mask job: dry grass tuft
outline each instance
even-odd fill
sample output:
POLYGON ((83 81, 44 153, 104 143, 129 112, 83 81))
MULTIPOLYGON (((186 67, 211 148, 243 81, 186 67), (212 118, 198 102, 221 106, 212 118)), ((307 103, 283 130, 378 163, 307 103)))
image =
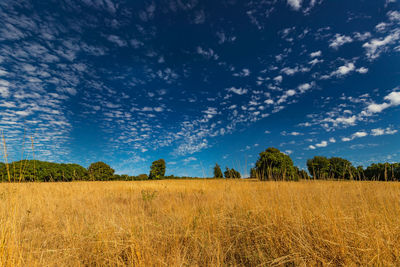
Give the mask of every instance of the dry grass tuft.
POLYGON ((91 182, 0 184, 0 266, 29 266, 132 265, 136 266, 219 265, 273 266, 290 265, 400 265, 400 184, 377 182, 276 182, 201 180, 180 181, 176 180, 138 182, 91 182))

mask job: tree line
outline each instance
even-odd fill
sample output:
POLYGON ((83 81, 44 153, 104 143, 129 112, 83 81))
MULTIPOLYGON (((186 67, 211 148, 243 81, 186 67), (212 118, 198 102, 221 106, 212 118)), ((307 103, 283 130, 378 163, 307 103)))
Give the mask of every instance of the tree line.
MULTIPOLYGON (((250 177, 265 181, 297 181, 303 179, 309 179, 322 180, 326 179, 335 180, 351 180, 394 181, 400 181, 400 163, 374 163, 364 169, 363 166, 354 167, 350 161, 339 157, 333 157, 329 158, 322 156, 316 156, 311 159, 307 160, 307 165, 308 173, 304 170, 300 170, 296 165, 295 167, 290 156, 276 149, 271 147, 260 153, 254 167, 250 171, 250 177)), ((217 163, 214 168, 214 178, 222 178, 222 171, 217 163)), ((239 178, 231 174, 233 169, 226 168, 225 178, 239 178)))
MULTIPOLYGON (((316 156, 311 159, 307 160, 307 168, 308 172, 300 169, 294 165, 290 156, 276 149, 271 147, 260 153, 258 158, 254 166, 250 171, 250 178, 256 178, 262 181, 295 181, 307 179, 324 180, 329 179, 389 181, 400 181, 400 163, 374 163, 364 169, 363 166, 354 167, 350 161, 339 157, 333 157, 329 158, 322 156, 316 156)), ((9 164, 0 163, 0 178, 2 182, 30 182, 37 181, 48 182, 91 181, 99 181, 120 180, 125 181, 148 180, 194 178, 193 177, 165 176, 166 168, 166 163, 162 158, 153 162, 150 168, 149 174, 142 174, 135 176, 123 175, 115 174, 115 171, 110 166, 103 162, 96 162, 85 168, 77 164, 71 164, 55 163, 36 160, 24 160, 13 162, 9 164)), ((213 169, 214 178, 241 179, 241 173, 233 168, 226 167, 225 171, 222 172, 220 165, 216 164, 213 169)))
POLYGON ((117 180, 130 181, 154 179, 172 179, 183 178, 171 175, 169 176, 165 176, 166 166, 164 159, 160 159, 152 163, 149 174, 142 174, 135 176, 123 175, 115 174, 115 170, 105 163, 103 162, 96 162, 91 164, 87 169, 77 164, 64 164, 35 160, 24 160, 13 162, 9 164, 0 163, 0 178, 2 182, 31 182, 35 181, 48 182, 59 182, 82 181, 104 181, 117 180))

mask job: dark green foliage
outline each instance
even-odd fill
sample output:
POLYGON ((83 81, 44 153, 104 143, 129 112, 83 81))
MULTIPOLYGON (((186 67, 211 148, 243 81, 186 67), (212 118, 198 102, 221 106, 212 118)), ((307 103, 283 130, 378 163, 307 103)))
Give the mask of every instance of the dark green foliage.
POLYGON ((137 176, 137 180, 145 180, 149 179, 148 175, 146 174, 141 174, 137 176))
MULTIPOLYGON (((88 171, 83 167, 77 164, 61 164, 49 162, 40 161, 36 160, 24 160, 11 163, 9 165, 11 181, 40 181, 49 182, 83 180, 88 180, 88 171)), ((4 164, 0 166, 0 177, 2 181, 8 181, 6 166, 4 164)))
POLYGON ((214 178, 223 178, 223 174, 221 169, 219 165, 217 163, 214 167, 213 171, 214 175, 214 178))
POLYGON ((373 163, 364 170, 363 173, 366 179, 370 180, 383 181, 400 181, 400 163, 379 163, 377 164, 373 163))
POLYGON ((355 176, 357 171, 356 169, 351 163, 351 162, 345 159, 337 157, 333 157, 329 159, 330 164, 329 177, 329 178, 334 179, 342 179, 353 180, 354 178, 354 174, 355 176))
POLYGON ((149 179, 160 179, 164 178, 166 169, 166 165, 164 159, 160 159, 158 160, 153 162, 150 168, 150 172, 148 180, 149 179))
POLYGON ((233 169, 230 169, 227 167, 225 172, 224 173, 225 178, 232 178, 237 179, 241 178, 241 174, 239 172, 232 168, 233 169))
POLYGON ((104 181, 113 179, 113 176, 115 171, 110 166, 103 162, 97 162, 91 164, 88 169, 90 180, 104 181))
POLYGON ((307 167, 309 172, 315 180, 316 179, 327 179, 329 175, 330 165, 329 159, 325 157, 321 156, 316 156, 312 159, 307 160, 307 167))
POLYGON ((358 180, 392 181, 400 181, 400 163, 374 163, 369 166, 364 170, 363 166, 354 167, 351 162, 345 159, 337 157, 333 157, 329 159, 325 157, 317 156, 307 161, 307 166, 309 171, 314 179, 335 179, 358 180))
POLYGON ((254 168, 251 168, 250 171, 250 178, 257 178, 257 174, 255 166, 254 168))
MULTIPOLYGON (((13 162, 8 165, 11 182, 32 182, 36 181, 47 182, 61 182, 93 180, 108 181, 135 181, 151 179, 203 179, 194 177, 165 176, 165 162, 163 159, 153 162, 150 173, 152 178, 145 174, 134 176, 114 174, 114 170, 109 166, 102 162, 93 163, 89 168, 90 171, 77 164, 63 164, 34 160, 26 160, 13 162)), ((365 169, 361 166, 355 167, 348 160, 337 157, 328 158, 317 156, 307 161, 307 167, 314 179, 335 179, 358 180, 389 181, 400 181, 400 163, 373 163, 365 169)), ((250 173, 250 178, 257 178, 261 180, 289 180, 310 179, 309 173, 294 166, 289 156, 274 148, 270 148, 261 153, 255 167, 251 168, 250 173)), ((7 166, 0 162, 0 181, 4 182, 8 182, 7 166)), ((227 168, 224 174, 226 178, 241 178, 241 174, 236 170, 227 168)), ((219 178, 217 174, 220 169, 217 163, 214 168, 214 176, 219 178)))
POLYGON ((307 166, 310 173, 314 179, 344 179, 351 180, 355 179, 359 176, 358 171, 351 163, 351 162, 345 159, 337 157, 333 157, 329 159, 325 157, 319 156, 315 156, 314 158, 307 161, 307 166))
POLYGON ((297 179, 307 180, 311 178, 310 177, 306 171, 304 170, 300 170, 297 166, 293 167, 295 168, 296 176, 297 174, 297 179))
POLYGON ((130 176, 126 174, 118 175, 119 174, 115 174, 111 177, 113 178, 108 180, 129 181, 133 181, 146 180, 148 179, 148 175, 146 174, 141 174, 137 176, 130 176))
POLYGON ((259 153, 259 158, 256 163, 256 175, 258 179, 263 180, 285 180, 289 181, 298 180, 298 178, 293 162, 289 156, 281 152, 275 148, 269 148, 263 152, 259 153))
POLYGON ((366 180, 366 178, 364 172, 363 166, 359 166, 358 165, 356 174, 357 180, 366 180))

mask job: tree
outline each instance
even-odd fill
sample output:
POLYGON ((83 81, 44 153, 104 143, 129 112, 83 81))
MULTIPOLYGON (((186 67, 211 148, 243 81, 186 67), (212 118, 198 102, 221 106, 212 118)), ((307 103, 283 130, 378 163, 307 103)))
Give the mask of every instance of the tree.
POLYGON ((150 168, 150 172, 148 180, 149 179, 160 179, 164 178, 166 169, 166 165, 164 159, 160 159, 158 160, 153 162, 150 168))
POLYGON ((256 168, 254 167, 250 169, 250 178, 257 178, 257 175, 256 168))
POLYGON ((315 180, 316 179, 327 179, 329 176, 330 166, 330 162, 328 158, 321 156, 316 156, 312 159, 307 160, 307 167, 309 172, 315 180))
POLYGON ((356 168, 357 172, 357 179, 360 180, 365 180, 365 177, 363 165, 362 167, 361 165, 356 168))
POLYGON ((348 180, 353 179, 356 174, 357 171, 353 166, 350 161, 347 160, 339 157, 333 157, 329 159, 329 178, 334 179, 346 179, 348 180))
POLYGON ((148 175, 146 174, 141 174, 137 176, 137 180, 145 180, 149 179, 148 175))
POLYGON ((261 180, 297 180, 298 178, 294 167, 293 162, 289 156, 279 151, 278 149, 270 147, 263 152, 259 153, 259 158, 256 163, 256 176, 261 180))
POLYGON ((373 163, 365 169, 364 174, 366 179, 370 180, 389 181, 399 181, 400 179, 400 163, 391 163, 393 164, 387 163, 373 163))
MULTIPOLYGON (((61 181, 88 180, 88 173, 87 169, 77 164, 61 164, 50 162, 41 161, 35 160, 21 160, 9 164, 10 170, 10 175, 12 180, 18 182, 25 182, 42 181, 46 182, 51 181, 58 182, 56 181, 61 181)), ((0 165, 0 176, 2 180, 6 180, 8 175, 7 169, 5 165, 0 165)))
POLYGON ((305 170, 300 170, 297 166, 293 167, 295 168, 295 173, 296 171, 297 178, 296 180, 300 179, 305 180, 309 180, 310 178, 308 174, 305 170))
POLYGON ((221 169, 219 165, 216 163, 214 167, 214 178, 223 178, 223 174, 221 169))
POLYGON ((113 179, 113 175, 115 171, 110 166, 103 162, 97 162, 91 164, 88 169, 90 179, 93 180, 95 180, 104 181, 113 179))
POLYGON ((228 167, 226 167, 226 171, 224 173, 225 178, 232 178, 237 179, 241 178, 241 174, 239 172, 232 168, 233 169, 229 169, 228 167))

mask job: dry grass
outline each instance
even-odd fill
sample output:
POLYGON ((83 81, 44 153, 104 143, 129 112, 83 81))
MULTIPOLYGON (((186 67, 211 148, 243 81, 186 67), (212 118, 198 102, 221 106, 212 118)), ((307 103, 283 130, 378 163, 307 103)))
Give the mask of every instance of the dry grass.
POLYGON ((251 266, 290 265, 400 265, 400 184, 377 182, 259 182, 255 181, 193 180, 183 181, 168 180, 164 181, 124 182, 27 183, 23 184, 0 184, 0 266, 65 266, 94 265, 176 266, 241 265, 251 266))

